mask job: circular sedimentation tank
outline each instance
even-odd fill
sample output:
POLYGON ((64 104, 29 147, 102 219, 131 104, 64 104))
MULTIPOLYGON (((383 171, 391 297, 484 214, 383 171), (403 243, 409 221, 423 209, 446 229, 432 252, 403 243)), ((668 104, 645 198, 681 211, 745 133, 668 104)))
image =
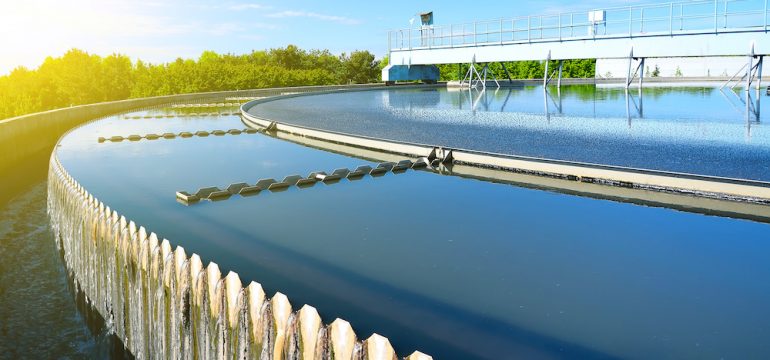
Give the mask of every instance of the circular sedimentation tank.
POLYGON ((496 358, 508 353, 523 357, 735 356, 766 353, 763 309, 770 298, 770 290, 751 279, 766 277, 768 210, 762 199, 732 199, 659 189, 568 174, 526 172, 472 163, 468 157, 541 162, 594 169, 699 181, 732 179, 729 186, 762 186, 768 175, 765 168, 748 165, 770 152, 761 121, 745 123, 714 105, 715 88, 644 90, 644 109, 626 116, 626 106, 643 99, 625 97, 621 89, 563 87, 559 98, 537 86, 496 91, 450 91, 433 86, 259 98, 244 105, 244 115, 189 117, 175 107, 163 107, 88 123, 63 137, 52 157, 49 187, 51 217, 69 268, 101 314, 111 314, 116 333, 138 354, 214 356, 239 353, 285 355, 359 356, 373 358, 429 354, 437 358, 496 358), (97 141, 133 135, 154 141, 97 141), (674 102, 701 110, 695 114, 671 106, 674 102), (167 334, 171 342, 156 343, 151 334, 167 334))

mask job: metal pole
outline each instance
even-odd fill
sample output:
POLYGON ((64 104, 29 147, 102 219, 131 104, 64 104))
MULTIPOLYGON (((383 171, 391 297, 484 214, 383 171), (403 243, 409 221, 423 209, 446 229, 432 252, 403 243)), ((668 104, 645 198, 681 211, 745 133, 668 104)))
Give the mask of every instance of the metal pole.
POLYGON ((559 13, 558 18, 559 36, 559 41, 561 41, 562 37, 562 32, 561 17, 561 13, 559 13))
POLYGON ((728 5, 729 1, 727 0, 725 0, 724 5, 724 28, 727 28, 727 19, 728 5))
POLYGON ((500 22, 500 37, 499 39, 500 41, 501 46, 503 42, 503 20, 501 17, 500 22))
POLYGON ((531 16, 528 16, 528 22, 527 20, 528 26, 528 42, 531 42, 531 16))
POLYGON ((764 3, 764 30, 767 31, 768 19, 768 0, 765 0, 764 3))
POLYGON ((633 57, 633 49, 632 47, 630 54, 629 53, 628 65, 626 81, 625 86, 626 90, 628 88, 631 82, 631 76, 633 57))
MULTIPOLYGON (((750 54, 748 58, 748 63, 746 85, 746 89, 747 95, 748 95, 750 90, 752 79, 753 63, 754 51, 754 47, 752 43, 751 51, 750 54)), ((747 97, 747 104, 748 102, 748 96, 747 97)))
POLYGON ((632 34, 633 16, 633 9, 630 5, 629 8, 629 36, 630 38, 632 34))
POLYGON ((391 57, 391 31, 389 31, 388 34, 388 49, 387 54, 389 60, 391 57))
POLYGON ((764 56, 759 56, 759 60, 757 66, 757 80, 756 89, 758 92, 761 88, 762 73, 763 61, 764 56))
POLYGON ((641 93, 642 91, 644 74, 645 58, 641 58, 640 68, 639 79, 639 94, 641 98, 641 93))
POLYGON ((475 46, 477 43, 477 22, 474 21, 474 28, 473 32, 474 44, 475 46))
POLYGON ((715 33, 718 32, 718 0, 714 0, 714 27, 715 33))
POLYGON ((644 8, 641 8, 640 11, 640 33, 643 33, 644 31, 644 8))
POLYGON ((560 60, 559 63, 558 74, 557 85, 557 89, 560 89, 562 77, 563 61, 564 60, 560 60))
POLYGON ((670 35, 672 35, 673 31, 673 3, 670 3, 669 15, 670 21, 669 20, 670 35))
POLYGON ((545 61, 544 72, 544 76, 543 83, 544 89, 546 88, 548 81, 548 70, 549 62, 551 57, 550 50, 545 61))

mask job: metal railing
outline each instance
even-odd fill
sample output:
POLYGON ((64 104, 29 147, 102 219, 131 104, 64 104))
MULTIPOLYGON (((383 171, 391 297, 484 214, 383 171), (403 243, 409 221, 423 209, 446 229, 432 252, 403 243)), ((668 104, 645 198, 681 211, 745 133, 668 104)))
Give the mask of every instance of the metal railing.
POLYGON ((437 26, 425 26, 388 31, 388 52, 418 49, 443 48, 537 42, 624 37, 705 33, 720 33, 754 31, 768 32, 768 0, 698 0, 646 5, 636 5, 595 10, 479 21, 467 23, 437 26), (602 12, 601 21, 590 21, 590 14, 597 11, 602 12))

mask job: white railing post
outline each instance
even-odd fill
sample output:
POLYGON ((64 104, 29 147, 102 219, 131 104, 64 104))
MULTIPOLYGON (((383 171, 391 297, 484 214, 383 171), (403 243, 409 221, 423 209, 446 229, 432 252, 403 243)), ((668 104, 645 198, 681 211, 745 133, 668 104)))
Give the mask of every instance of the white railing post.
POLYGON ((724 23, 723 27, 726 28, 727 28, 728 18, 728 5, 729 1, 727 0, 725 0, 724 3, 724 12, 723 16, 724 18, 724 23))
POLYGON ((527 29, 528 35, 528 42, 531 42, 531 16, 528 16, 528 21, 527 19, 528 27, 528 31, 527 29))
POLYGON ((643 33, 644 31, 644 8, 641 8, 640 11, 640 33, 643 33))
POLYGON ((562 16, 560 12, 558 15, 558 25, 559 41, 561 41, 562 37, 562 31, 561 18, 562 16))
POLYGON ((500 32, 499 39, 501 46, 503 42, 503 20, 501 17, 500 22, 500 32))
POLYGON ((669 27, 670 35, 674 34, 673 33, 673 3, 670 3, 669 12, 669 27))
MULTIPOLYGON (((714 27, 715 33, 718 32, 718 0, 714 0, 714 27)), ((726 12, 725 15, 726 17, 726 12)))
POLYGON ((387 54, 389 59, 390 59, 391 47, 391 31, 388 31, 388 45, 387 54))
POLYGON ((629 37, 633 36, 632 35, 633 16, 633 7, 629 6, 629 28, 628 26, 629 33, 629 37))
POLYGON ((767 32, 768 20, 768 0, 765 0, 764 3, 764 28, 765 32, 767 32))

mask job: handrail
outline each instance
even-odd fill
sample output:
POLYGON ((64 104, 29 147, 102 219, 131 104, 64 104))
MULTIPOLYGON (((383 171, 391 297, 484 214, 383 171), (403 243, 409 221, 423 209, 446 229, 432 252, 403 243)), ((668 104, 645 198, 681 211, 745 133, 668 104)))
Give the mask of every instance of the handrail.
POLYGON ((676 35, 698 33, 725 33, 741 31, 768 31, 768 0, 695 0, 643 5, 633 5, 581 11, 501 18, 443 25, 396 29, 388 31, 388 52, 418 49, 475 46, 495 44, 524 43, 535 41, 556 41, 590 39, 621 36, 628 37, 654 35, 676 35), (589 21, 589 12, 600 11, 603 16, 600 21, 589 21))

